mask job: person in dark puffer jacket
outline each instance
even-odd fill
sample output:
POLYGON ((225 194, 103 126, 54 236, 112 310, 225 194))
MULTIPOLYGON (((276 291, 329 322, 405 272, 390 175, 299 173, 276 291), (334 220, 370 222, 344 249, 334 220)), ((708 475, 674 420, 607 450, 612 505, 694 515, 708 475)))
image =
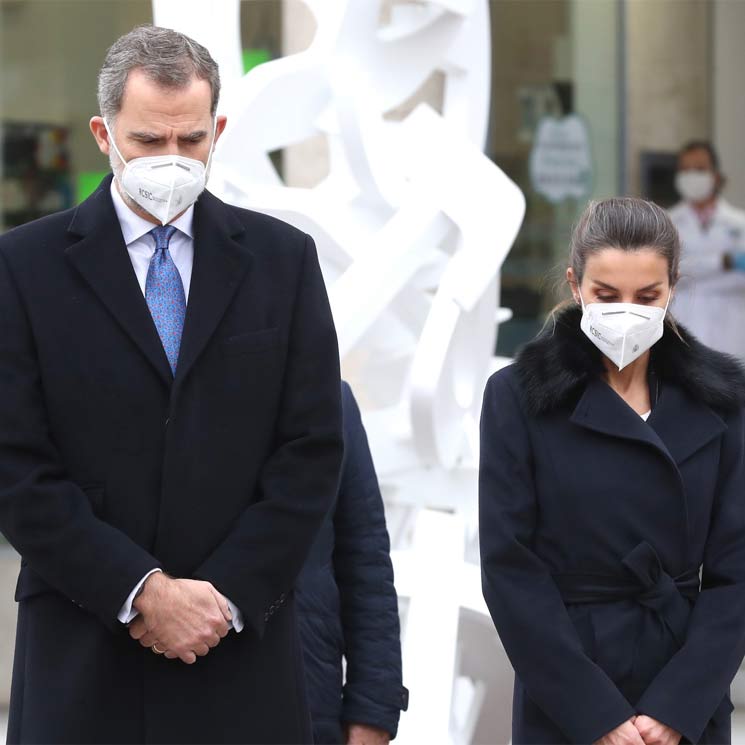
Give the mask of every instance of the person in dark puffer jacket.
POLYGON ((350 387, 342 383, 343 430, 345 450, 337 499, 323 525, 297 583, 296 600, 315 744, 358 743, 385 743, 396 736, 400 711, 407 708, 409 694, 402 684, 399 615, 383 503, 359 409, 350 387), (342 658, 346 658, 346 682, 343 671, 342 658))

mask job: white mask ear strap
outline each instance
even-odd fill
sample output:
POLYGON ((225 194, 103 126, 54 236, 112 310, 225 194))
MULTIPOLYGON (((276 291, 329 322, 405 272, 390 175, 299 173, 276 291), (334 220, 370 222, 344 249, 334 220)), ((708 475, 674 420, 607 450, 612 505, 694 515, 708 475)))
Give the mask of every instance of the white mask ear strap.
POLYGON ((672 295, 672 287, 671 287, 667 301, 665 307, 665 313, 667 313, 669 305, 671 301, 672 295))
POLYGON ((117 155, 124 165, 127 165, 127 161, 123 157, 116 144, 112 133, 107 121, 104 116, 103 120, 107 133, 108 133, 110 142, 114 149, 117 155))
POLYGON ((577 289, 583 311, 584 313, 585 309, 585 305, 581 292, 579 288, 579 283, 577 283, 577 289))
POLYGON ((208 156, 208 160, 205 167, 205 172, 208 172, 210 167, 212 157, 214 153, 216 142, 217 115, 215 112, 213 131, 213 136, 210 151, 208 156))

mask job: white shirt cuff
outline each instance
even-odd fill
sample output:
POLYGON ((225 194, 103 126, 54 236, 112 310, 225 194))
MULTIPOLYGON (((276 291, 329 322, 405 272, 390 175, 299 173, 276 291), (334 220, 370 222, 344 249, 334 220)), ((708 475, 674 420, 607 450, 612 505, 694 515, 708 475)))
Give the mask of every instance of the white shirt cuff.
POLYGON ((121 623, 126 624, 130 623, 135 618, 139 615, 138 611, 132 607, 135 597, 147 579, 154 573, 162 571, 161 569, 155 568, 147 573, 133 589, 122 606, 117 616, 117 618, 121 623))
POLYGON ((241 612, 226 596, 225 600, 226 599, 232 618, 231 624, 233 629, 238 633, 242 631, 244 627, 244 620, 241 612))
MULTIPOLYGON (((133 608, 133 602, 138 592, 150 575, 163 570, 156 568, 147 573, 133 589, 122 606, 117 616, 118 620, 124 624, 128 624, 138 616, 139 612, 133 608)), ((225 599, 228 605, 232 618, 230 625, 238 634, 244 629, 244 620, 241 611, 226 597, 225 599)))

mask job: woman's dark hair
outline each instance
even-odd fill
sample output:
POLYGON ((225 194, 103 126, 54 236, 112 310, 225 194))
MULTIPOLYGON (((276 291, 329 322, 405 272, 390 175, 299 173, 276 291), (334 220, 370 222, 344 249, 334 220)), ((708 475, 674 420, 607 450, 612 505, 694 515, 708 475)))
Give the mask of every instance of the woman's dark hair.
POLYGON ((593 254, 608 248, 620 249, 626 251, 653 250, 667 260, 670 285, 674 286, 679 277, 680 253, 680 241, 678 233, 667 212, 654 203, 637 198, 624 197, 589 202, 572 232, 569 261, 577 281, 581 284, 588 258, 593 254))

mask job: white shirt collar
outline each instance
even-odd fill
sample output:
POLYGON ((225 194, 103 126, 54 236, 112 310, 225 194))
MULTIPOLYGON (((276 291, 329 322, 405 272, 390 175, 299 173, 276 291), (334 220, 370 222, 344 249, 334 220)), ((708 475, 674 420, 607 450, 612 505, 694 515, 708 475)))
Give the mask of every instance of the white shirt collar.
MULTIPOLYGON (((138 215, 126 205, 116 185, 116 178, 111 181, 110 190, 114 206, 121 228, 124 240, 127 246, 149 233, 156 226, 138 215)), ((193 221, 194 205, 192 204, 184 213, 169 223, 193 240, 193 221)))

